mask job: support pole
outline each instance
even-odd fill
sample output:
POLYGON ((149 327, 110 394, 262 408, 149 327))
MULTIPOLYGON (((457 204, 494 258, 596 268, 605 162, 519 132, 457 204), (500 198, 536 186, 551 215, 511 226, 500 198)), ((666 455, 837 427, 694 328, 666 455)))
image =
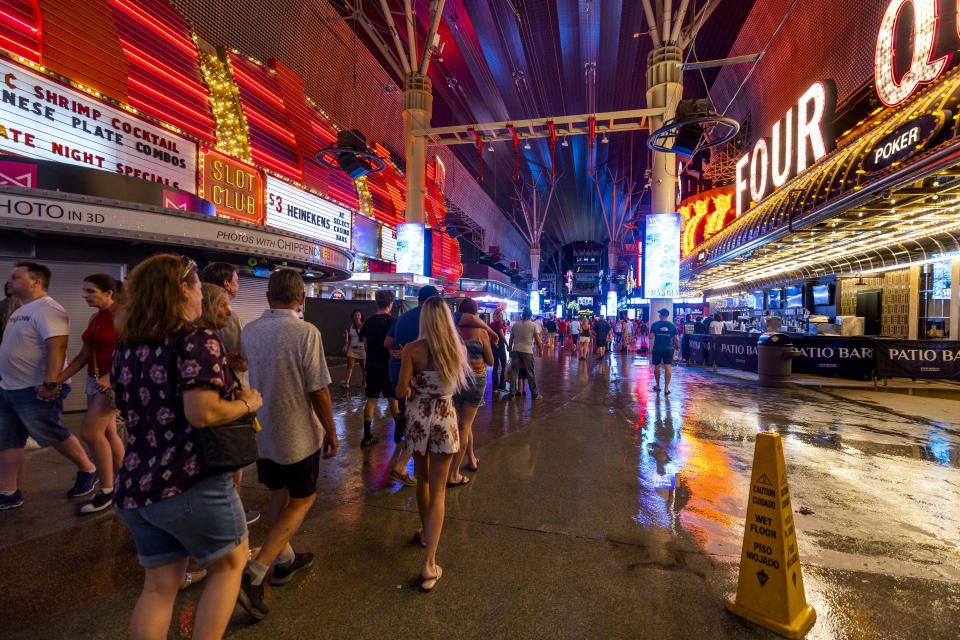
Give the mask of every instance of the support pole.
MULTIPOLYGON (((677 46, 666 45, 651 51, 648 57, 646 77, 647 81, 646 99, 648 107, 663 109, 663 116, 650 116, 650 131, 658 130, 664 123, 675 117, 677 106, 682 96, 682 50, 677 46)), ((654 151, 650 178, 651 196, 651 214, 674 213, 676 209, 676 175, 674 154, 654 151)), ((672 299, 655 299, 650 302, 651 322, 660 308, 668 309, 672 317, 672 299)))
POLYGON ((432 83, 428 77, 413 72, 405 78, 403 100, 403 119, 405 139, 406 174, 406 201, 405 222, 424 224, 426 190, 425 180, 427 137, 423 135, 413 135, 412 132, 429 128, 432 112, 432 83))

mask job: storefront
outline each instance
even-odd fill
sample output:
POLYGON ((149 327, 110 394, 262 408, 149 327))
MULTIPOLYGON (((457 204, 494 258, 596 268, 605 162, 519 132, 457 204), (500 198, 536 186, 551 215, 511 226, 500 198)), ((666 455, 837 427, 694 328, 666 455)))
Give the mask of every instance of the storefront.
POLYGON ((873 94, 863 91, 844 97, 840 107, 830 80, 814 82, 781 121, 752 124, 771 135, 756 138, 750 149, 737 159, 733 185, 703 196, 721 202, 686 211, 699 227, 685 227, 681 271, 685 290, 705 292, 711 310, 720 311, 730 330, 757 331, 777 326, 798 336, 832 339, 867 335, 880 341, 876 351, 884 351, 885 340, 943 342, 929 348, 947 353, 960 335, 960 143, 957 114, 960 103, 960 67, 931 55, 941 39, 955 36, 941 31, 935 12, 917 12, 919 23, 898 28, 896 22, 904 2, 890 2, 877 38, 873 94), (925 51, 905 62, 894 58, 897 47, 912 51, 911 36, 925 34, 915 45, 925 51), (883 104, 863 114, 863 106, 877 101, 883 104))

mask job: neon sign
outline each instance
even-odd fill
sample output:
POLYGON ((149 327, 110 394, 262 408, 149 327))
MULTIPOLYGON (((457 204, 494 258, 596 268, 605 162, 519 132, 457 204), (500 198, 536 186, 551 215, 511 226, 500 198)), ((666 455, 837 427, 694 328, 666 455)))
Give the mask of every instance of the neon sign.
POLYGON ((875 83, 879 98, 887 106, 897 106, 906 100, 920 87, 934 81, 948 66, 950 54, 933 59, 939 19, 936 0, 892 0, 884 13, 877 39, 875 62, 875 83), (914 17, 911 34, 912 44, 912 55, 909 68, 898 80, 895 71, 897 29, 901 12, 908 3, 912 5, 914 17))
POLYGON ((791 108, 783 118, 772 126, 770 137, 757 139, 752 151, 739 159, 736 165, 735 193, 736 197, 736 212, 738 217, 753 203, 759 202, 773 190, 821 159, 836 146, 832 126, 836 101, 836 87, 831 80, 822 80, 814 83, 799 99, 796 106, 791 108))

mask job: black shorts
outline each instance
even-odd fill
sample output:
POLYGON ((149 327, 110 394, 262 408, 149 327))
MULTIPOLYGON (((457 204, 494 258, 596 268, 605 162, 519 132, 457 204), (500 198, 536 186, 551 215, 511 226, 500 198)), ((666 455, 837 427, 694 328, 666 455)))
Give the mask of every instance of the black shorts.
POLYGON ((672 365, 674 356, 674 350, 658 349, 654 349, 651 353, 651 364, 656 365, 672 365))
POLYGON ((270 490, 277 490, 288 489, 290 498, 306 498, 316 494, 319 472, 320 450, 299 461, 291 464, 280 464, 268 459, 262 458, 257 461, 258 480, 270 490))
POLYGON ((366 376, 366 398, 375 399, 380 397, 391 398, 395 398, 395 385, 391 382, 389 373, 387 369, 376 369, 367 367, 366 376))

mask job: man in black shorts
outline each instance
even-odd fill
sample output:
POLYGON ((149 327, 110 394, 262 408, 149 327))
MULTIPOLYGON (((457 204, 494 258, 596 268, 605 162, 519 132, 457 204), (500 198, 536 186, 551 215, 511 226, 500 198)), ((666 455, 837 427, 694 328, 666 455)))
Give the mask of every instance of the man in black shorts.
POLYGON ((607 352, 608 341, 611 328, 605 318, 601 317, 593 325, 593 331, 598 352, 598 361, 603 359, 607 352))
POLYGON ((666 309, 659 309, 660 320, 650 325, 650 333, 653 338, 653 344, 651 352, 651 362, 654 366, 655 385, 654 390, 660 392, 660 377, 661 365, 665 366, 665 382, 664 386, 665 394, 670 395, 669 386, 671 379, 671 367, 674 356, 674 351, 679 348, 678 330, 674 324, 667 320, 670 312, 666 309))
POLYGON ((308 571, 313 565, 313 553, 296 553, 290 543, 315 500, 321 458, 330 458, 336 454, 338 443, 328 387, 330 380, 323 349, 322 336, 315 326, 298 318, 297 311, 304 303, 304 282, 296 270, 281 268, 271 274, 267 289, 269 307, 261 317, 248 324, 241 333, 242 350, 248 361, 251 387, 261 392, 265 404, 256 414, 261 427, 256 436, 259 458, 257 466, 259 480, 270 490, 269 529, 260 549, 248 562, 244 571, 238 599, 242 607, 256 619, 262 619, 270 611, 263 600, 265 575, 273 564, 271 584, 277 587, 288 584, 297 573, 308 571))
POLYGON ((408 486, 416 486, 416 481, 404 470, 412 454, 404 444, 404 422, 401 418, 395 394, 395 388, 390 379, 389 370, 390 351, 384 346, 384 342, 394 322, 394 318, 389 314, 394 298, 393 292, 388 290, 378 290, 375 295, 378 308, 376 313, 365 321, 358 336, 366 343, 367 364, 366 362, 367 399, 364 410, 362 447, 370 446, 377 441, 370 432, 378 398, 382 396, 387 399, 390 415, 394 417, 394 441, 397 446, 391 459, 392 465, 389 474, 390 479, 408 486))

